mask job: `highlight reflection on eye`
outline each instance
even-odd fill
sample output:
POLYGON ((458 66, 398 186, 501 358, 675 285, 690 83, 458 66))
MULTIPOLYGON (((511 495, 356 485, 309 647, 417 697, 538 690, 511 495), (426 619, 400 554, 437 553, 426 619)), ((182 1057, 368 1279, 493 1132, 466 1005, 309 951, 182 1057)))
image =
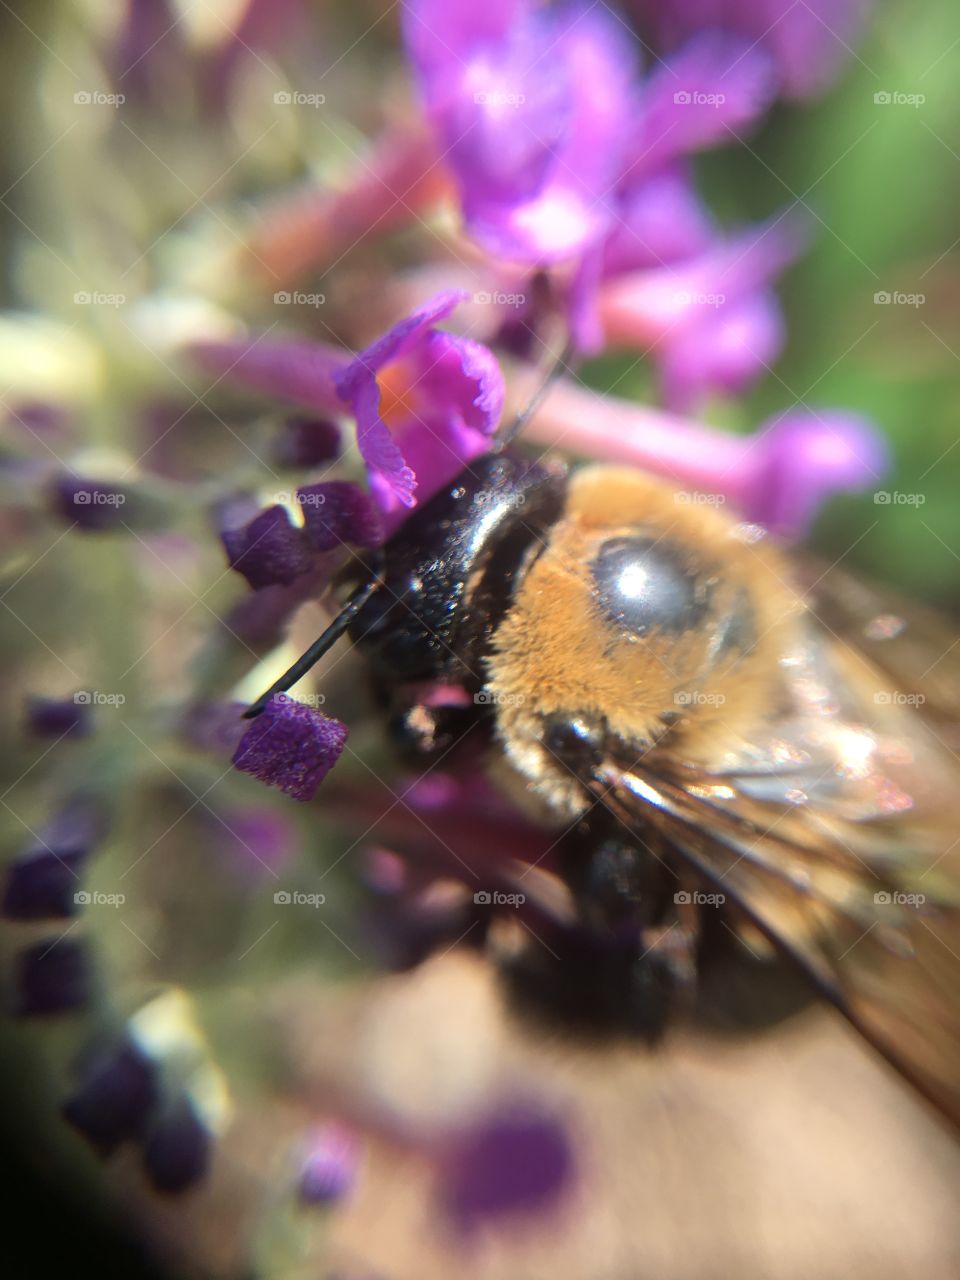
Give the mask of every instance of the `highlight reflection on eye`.
POLYGON ((708 608, 707 593, 699 588, 697 576, 687 565, 682 550, 667 540, 639 536, 612 538, 603 544, 592 566, 592 575, 600 607, 606 616, 634 635, 642 636, 654 628, 679 633, 697 624, 708 608))

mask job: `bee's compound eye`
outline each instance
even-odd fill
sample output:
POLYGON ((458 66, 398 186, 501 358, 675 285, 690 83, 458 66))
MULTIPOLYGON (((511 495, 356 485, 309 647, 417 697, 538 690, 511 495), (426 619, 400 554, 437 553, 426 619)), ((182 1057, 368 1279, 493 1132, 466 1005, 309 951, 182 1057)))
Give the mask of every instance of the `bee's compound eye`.
POLYGON ((603 544, 593 563, 592 574, 600 606, 605 615, 633 635, 642 636, 653 629, 678 633, 697 625, 708 608, 708 592, 686 561, 683 551, 670 541, 645 536, 611 538, 603 544))

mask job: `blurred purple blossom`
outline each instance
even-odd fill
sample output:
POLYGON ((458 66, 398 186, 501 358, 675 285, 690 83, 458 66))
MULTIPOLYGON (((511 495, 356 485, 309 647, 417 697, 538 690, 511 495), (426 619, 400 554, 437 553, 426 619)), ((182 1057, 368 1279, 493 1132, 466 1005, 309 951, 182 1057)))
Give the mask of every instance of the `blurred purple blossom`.
POLYGON ((15 957, 13 976, 14 1002, 13 1012, 17 1016, 48 1016, 77 1011, 87 1006, 93 993, 93 963, 91 954, 85 942, 60 936, 46 937, 23 950, 15 957))
POLYGON ((256 589, 277 584, 288 585, 313 567, 313 557, 302 528, 294 525, 284 507, 275 504, 260 512, 254 518, 238 527, 223 529, 220 535, 231 567, 246 578, 250 586, 256 589))
POLYGON ((331 481, 301 487, 297 492, 297 498, 303 512, 306 534, 311 545, 318 551, 332 551, 345 544, 351 544, 361 547, 376 547, 384 541, 383 523, 378 509, 369 495, 358 486, 349 482, 331 481))
POLYGON ((336 1202, 349 1192, 355 1181, 359 1156, 359 1142, 353 1131, 340 1123, 329 1122, 316 1127, 310 1138, 308 1151, 301 1171, 299 1191, 301 1200, 307 1204, 324 1205, 336 1202))
POLYGON ((111 1154, 121 1142, 141 1136, 159 1096, 157 1072, 153 1062, 132 1039, 125 1037, 118 1042, 97 1046, 86 1053, 78 1065, 78 1084, 62 1108, 63 1117, 104 1156, 111 1154))
POLYGON ((85 738, 91 731, 91 705, 75 698, 54 698, 35 695, 27 699, 26 716, 26 727, 28 732, 38 737, 67 738, 85 738))

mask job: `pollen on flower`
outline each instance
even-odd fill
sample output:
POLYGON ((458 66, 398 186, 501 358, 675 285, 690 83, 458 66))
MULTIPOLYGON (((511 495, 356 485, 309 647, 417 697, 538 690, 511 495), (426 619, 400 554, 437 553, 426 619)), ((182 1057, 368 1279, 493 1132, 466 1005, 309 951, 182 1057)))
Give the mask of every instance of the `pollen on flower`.
POLYGON ((235 767, 301 801, 312 799, 322 781, 342 753, 348 734, 346 725, 280 693, 273 697, 243 736, 232 759, 235 767))

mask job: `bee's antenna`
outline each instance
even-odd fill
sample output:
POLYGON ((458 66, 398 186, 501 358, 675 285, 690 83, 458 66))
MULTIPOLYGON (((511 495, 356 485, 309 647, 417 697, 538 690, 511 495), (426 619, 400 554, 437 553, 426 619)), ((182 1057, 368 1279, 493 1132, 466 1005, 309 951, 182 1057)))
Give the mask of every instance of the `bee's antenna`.
POLYGON ((252 719, 259 715, 273 696, 286 691, 302 678, 333 645, 342 636, 367 600, 382 585, 379 578, 374 577, 355 590, 339 613, 308 650, 276 681, 245 710, 241 718, 252 719))
POLYGON ((552 386, 564 371, 570 370, 575 351, 575 344, 570 339, 544 376, 543 380, 526 405, 514 418, 510 423, 497 434, 496 443, 498 449, 506 446, 517 436, 540 406, 552 386))

